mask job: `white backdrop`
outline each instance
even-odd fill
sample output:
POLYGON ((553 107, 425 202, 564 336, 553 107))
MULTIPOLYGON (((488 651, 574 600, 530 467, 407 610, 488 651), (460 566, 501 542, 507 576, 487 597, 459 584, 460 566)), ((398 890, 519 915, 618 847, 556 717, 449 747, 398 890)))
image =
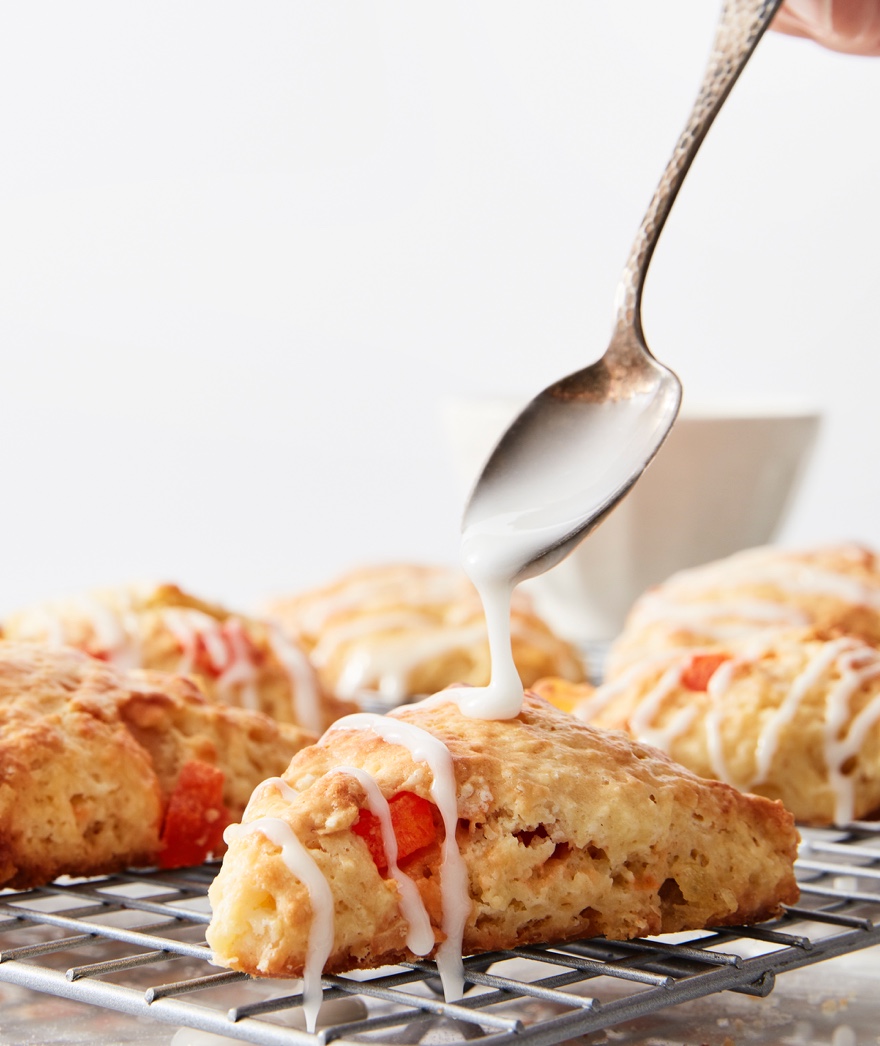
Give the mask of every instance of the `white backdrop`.
MULTIPOLYGON (((599 355, 607 343, 617 274, 700 80, 718 8, 704 0, 527 3, 520 0, 204 2, 35 2, 7 6, 0 42, 0 429, 3 483, 0 612, 45 596, 133 578, 168 578, 239 607, 270 593, 319 582, 353 564, 392 558, 456 561, 461 498, 439 419, 441 402, 454 395, 526 396, 599 355)), ((880 360, 877 317, 880 157, 880 60, 848 58, 773 33, 764 40, 697 159, 658 250, 646 290, 644 325, 653 350, 682 376, 688 401, 796 402, 821 408, 826 419, 812 466, 781 537, 790 544, 853 537, 880 542, 880 499, 875 478, 880 360)))

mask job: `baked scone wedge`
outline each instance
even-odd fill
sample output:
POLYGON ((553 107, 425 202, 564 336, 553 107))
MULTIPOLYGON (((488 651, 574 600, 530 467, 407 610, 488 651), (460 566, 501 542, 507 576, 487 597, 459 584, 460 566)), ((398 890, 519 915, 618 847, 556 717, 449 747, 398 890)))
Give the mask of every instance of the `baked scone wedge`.
POLYGON ((503 721, 469 719, 443 694, 384 716, 358 715, 339 721, 316 745, 297 754, 281 778, 263 783, 252 797, 241 824, 227 828, 228 850, 210 892, 213 914, 207 937, 217 963, 256 975, 308 978, 413 959, 418 954, 436 955, 447 984, 455 985, 462 954, 597 935, 618 938, 767 919, 799 896, 792 869, 798 838, 791 816, 779 803, 743 794, 721 783, 702 780, 655 751, 618 734, 596 730, 528 692, 520 716, 503 721), (383 831, 383 810, 393 831, 383 831))
POLYGON ((743 641, 647 656, 595 690, 558 680, 539 681, 535 688, 550 700, 572 707, 574 714, 601 728, 623 731, 642 742, 658 747, 701 776, 725 781, 740 789, 781 800, 800 822, 815 825, 842 824, 880 814, 880 651, 858 637, 797 629, 743 641))
MULTIPOLYGON (((475 588, 462 570, 429 564, 389 563, 353 570, 330 583, 301 594, 273 600, 264 607, 265 615, 277 621, 289 639, 302 645, 315 665, 324 687, 342 699, 391 707, 439 691, 451 684, 486 685, 490 677, 489 646, 483 607, 475 588)), ((513 658, 525 686, 550 674, 576 681, 586 678, 583 660, 572 645, 560 637, 537 615, 527 594, 515 591, 511 607, 511 641, 513 658)))
POLYGON ((679 572, 646 592, 635 603, 609 653, 606 666, 606 677, 612 678, 643 657, 666 650, 733 642, 769 632, 806 628, 824 631, 834 630, 859 637, 869 644, 880 646, 880 561, 874 551, 858 543, 840 544, 793 550, 769 546, 745 550, 727 558, 679 572))
POLYGON ((239 818, 257 782, 284 769, 294 754, 316 738, 308 732, 259 713, 210 703, 189 679, 145 671, 125 673, 73 649, 51 649, 43 645, 1 641, 0 646, 0 886, 27 888, 66 874, 78 876, 109 873, 130 866, 195 864, 223 851, 222 830, 228 822, 239 818))
POLYGON ((2 634, 8 638, 74 647, 119 667, 151 669, 192 676, 209 697, 224 704, 262 711, 281 721, 295 723, 319 733, 336 718, 355 709, 336 700, 322 688, 310 660, 300 646, 270 622, 234 612, 198 598, 172 584, 141 584, 99 589, 64 599, 42 603, 10 615, 3 623, 2 634))

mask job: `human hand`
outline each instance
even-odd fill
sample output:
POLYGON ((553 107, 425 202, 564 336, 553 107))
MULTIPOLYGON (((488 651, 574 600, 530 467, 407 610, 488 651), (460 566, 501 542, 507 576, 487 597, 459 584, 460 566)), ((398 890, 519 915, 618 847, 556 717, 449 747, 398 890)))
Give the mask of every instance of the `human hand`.
POLYGON ((828 48, 849 54, 870 55, 880 55, 880 0, 786 0, 772 22, 772 29, 791 35, 809 38, 828 48))

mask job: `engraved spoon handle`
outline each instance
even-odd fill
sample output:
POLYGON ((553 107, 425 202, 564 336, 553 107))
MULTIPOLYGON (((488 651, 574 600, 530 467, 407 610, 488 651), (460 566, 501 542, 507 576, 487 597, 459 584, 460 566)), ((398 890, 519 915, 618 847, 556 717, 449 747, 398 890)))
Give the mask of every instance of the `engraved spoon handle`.
POLYGON ((616 331, 621 334, 628 328, 635 329, 639 341, 644 345, 641 327, 641 299, 647 270, 663 227, 691 164, 710 126, 783 0, 723 0, 721 13, 704 78, 688 122, 677 143, 640 227, 617 289, 616 302, 616 331))

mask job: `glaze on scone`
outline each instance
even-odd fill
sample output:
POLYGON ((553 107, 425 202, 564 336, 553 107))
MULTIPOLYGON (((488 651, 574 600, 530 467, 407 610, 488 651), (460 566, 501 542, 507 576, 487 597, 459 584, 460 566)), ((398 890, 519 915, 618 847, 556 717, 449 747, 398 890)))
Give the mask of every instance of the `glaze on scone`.
POLYGON ((576 715, 600 727, 621 730, 662 750, 701 776, 723 780, 743 790, 779 799, 802 822, 819 825, 843 823, 880 813, 880 651, 855 637, 798 631, 695 650, 662 653, 647 657, 598 689, 574 688, 562 681, 540 681, 536 688, 552 699, 567 691, 576 715))
POLYGON ((766 919, 798 896, 792 869, 798 839, 790 816, 778 803, 744 795, 721 783, 701 780, 659 753, 617 734, 598 731, 527 692, 522 714, 505 722, 468 719, 442 697, 398 709, 389 716, 352 718, 384 721, 377 729, 415 728, 440 741, 450 755, 455 854, 463 861, 463 928, 456 942, 444 887, 451 864, 442 860, 446 820, 431 788, 443 786, 423 758, 367 729, 348 729, 343 719, 316 745, 297 754, 281 781, 265 781, 250 801, 242 826, 229 830, 230 846, 209 893, 214 913, 207 937, 218 963, 256 975, 301 977, 313 926, 327 914, 310 900, 310 890, 284 857, 304 848, 309 866, 328 886, 332 911, 325 971, 338 972, 414 959, 405 942, 409 924, 401 913, 401 892, 388 870, 379 871, 376 849, 362 835, 366 791, 353 770, 368 772, 392 808, 402 794, 434 804, 427 838, 408 823, 394 828, 401 854, 423 843, 398 862, 402 872, 416 884, 437 944, 446 939, 465 954, 525 944, 600 935, 617 938, 766 919))
POLYGON ((874 645, 880 645, 880 564, 874 552, 858 544, 844 544, 794 552, 771 547, 754 548, 706 565, 680 572, 644 594, 633 606, 621 634, 612 646, 606 668, 609 679, 646 655, 670 649, 730 642, 758 632, 799 628, 834 629, 859 637, 874 645))
MULTIPOLYGON (((303 644, 327 689, 350 701, 377 695, 391 705, 436 692, 453 683, 487 685, 490 675, 489 645, 483 609, 474 587, 461 571, 437 566, 397 564, 354 570, 333 583, 298 596, 275 600, 266 606, 265 614, 276 619, 289 637, 303 644)), ((584 664, 572 646, 560 638, 535 614, 528 597, 516 591, 512 602, 511 629, 513 657, 525 687, 549 673, 576 681, 584 678, 584 664)))
POLYGON ((271 623, 240 615, 193 597, 175 585, 165 584, 100 589, 81 596, 42 604, 12 615, 3 624, 3 634, 6 638, 45 642, 55 646, 71 646, 123 668, 145 668, 193 676, 209 697, 226 704, 263 711, 281 721, 296 723, 318 734, 337 717, 353 709, 324 693, 306 653, 271 623))
POLYGON ((263 714, 210 703, 188 679, 143 670, 125 673, 75 650, 7 641, 0 643, 0 886, 30 887, 60 876, 101 874, 130 866, 201 862, 210 850, 222 851, 222 820, 239 818, 254 787, 265 777, 282 771, 294 753, 314 740, 314 735, 292 725, 278 723, 263 714))

